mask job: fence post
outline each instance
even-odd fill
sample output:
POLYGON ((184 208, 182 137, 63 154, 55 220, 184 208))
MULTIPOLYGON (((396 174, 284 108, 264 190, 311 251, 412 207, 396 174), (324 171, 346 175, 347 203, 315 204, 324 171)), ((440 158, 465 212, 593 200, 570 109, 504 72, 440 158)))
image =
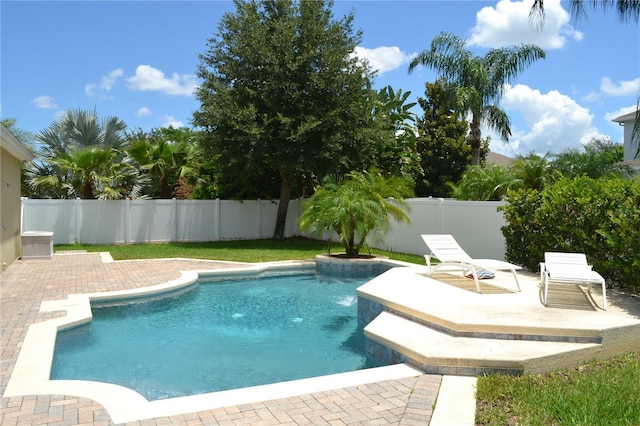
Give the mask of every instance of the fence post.
POLYGON ((74 244, 82 244, 81 237, 81 223, 82 201, 80 198, 76 197, 74 201, 74 205, 73 214, 75 219, 74 222, 74 233, 75 239, 74 244))
POLYGON ((443 233, 443 225, 442 212, 443 208, 444 200, 443 198, 438 198, 437 201, 438 201, 437 214, 437 219, 438 233, 443 233))
POLYGON ((219 241, 221 240, 220 233, 220 213, 221 209, 220 204, 220 199, 216 197, 215 201, 214 214, 214 241, 219 241))
POLYGON ((124 214, 124 243, 129 244, 131 240, 131 200, 127 198, 125 199, 124 214))
POLYGON ((172 198, 171 201, 171 234, 170 241, 173 242, 177 242, 177 202, 176 198, 172 198))

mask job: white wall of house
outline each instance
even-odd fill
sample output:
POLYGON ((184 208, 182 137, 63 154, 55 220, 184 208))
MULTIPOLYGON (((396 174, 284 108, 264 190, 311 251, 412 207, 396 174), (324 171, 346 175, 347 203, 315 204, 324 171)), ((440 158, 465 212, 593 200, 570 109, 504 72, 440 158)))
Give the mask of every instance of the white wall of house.
POLYGON ((634 160, 638 149, 638 146, 633 143, 632 139, 632 135, 637 113, 637 111, 635 112, 629 113, 613 119, 613 121, 618 123, 624 127, 623 132, 624 161, 629 161, 634 160))
POLYGON ((20 217, 20 203, 21 187, 20 172, 21 162, 32 159, 32 155, 6 127, 0 123, 0 241, 0 270, 4 270, 10 264, 21 255, 20 217))
MULTIPOLYGON (((245 239, 264 239, 272 237, 277 211, 277 202, 266 200, 236 201, 224 200, 43 200, 22 198, 23 231, 54 231, 54 244, 80 243, 85 244, 125 244, 138 243, 215 241, 245 239)), ((371 246, 392 251, 423 255, 427 249, 420 238, 420 234, 437 233, 452 234, 472 257, 504 259, 505 241, 500 228, 506 224, 502 213, 496 210, 503 202, 482 202, 449 200, 426 198, 407 199, 410 209, 411 224, 395 224, 384 241, 370 241, 371 246)), ((286 226, 285 237, 300 236, 319 237, 302 233, 298 228, 297 221, 301 211, 301 199, 290 201, 286 226)))

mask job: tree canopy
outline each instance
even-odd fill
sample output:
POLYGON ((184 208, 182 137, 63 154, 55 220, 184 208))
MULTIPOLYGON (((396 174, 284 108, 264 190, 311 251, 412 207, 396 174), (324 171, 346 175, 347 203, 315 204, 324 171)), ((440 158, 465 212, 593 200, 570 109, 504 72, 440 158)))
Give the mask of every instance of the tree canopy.
POLYGON ((419 97, 418 102, 423 111, 423 116, 417 120, 417 150, 420 157, 420 164, 424 174, 416 179, 416 196, 450 197, 451 189, 448 184, 457 182, 466 168, 471 162, 471 148, 467 142, 468 124, 465 119, 459 119, 454 110, 455 105, 451 97, 446 92, 454 89, 445 84, 443 80, 439 80, 433 83, 426 83, 425 98, 419 97))
POLYGON ((275 176, 280 182, 280 200, 273 238, 283 238, 287 209, 294 185, 312 178, 321 178, 330 173, 362 169, 374 152, 373 145, 365 136, 365 130, 370 127, 375 94, 370 87, 373 74, 368 65, 352 55, 361 40, 361 32, 353 29, 353 13, 336 20, 331 12, 332 1, 295 2, 291 0, 259 1, 235 1, 236 11, 223 15, 216 36, 208 41, 208 50, 199 56, 198 76, 204 81, 196 93, 201 107, 194 114, 194 124, 204 130, 203 145, 208 154, 217 157, 228 180, 240 180, 247 176, 275 176))

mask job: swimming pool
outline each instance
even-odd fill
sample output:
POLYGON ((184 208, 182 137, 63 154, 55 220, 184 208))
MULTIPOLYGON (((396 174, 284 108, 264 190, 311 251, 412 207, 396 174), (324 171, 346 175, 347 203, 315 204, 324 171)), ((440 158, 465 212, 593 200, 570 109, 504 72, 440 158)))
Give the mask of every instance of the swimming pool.
POLYGON ((150 400, 164 399, 337 373, 385 365, 365 354, 362 329, 357 320, 356 288, 376 275, 371 273, 341 274, 294 270, 273 272, 250 278, 228 277, 202 280, 181 294, 92 306, 93 320, 89 324, 58 332, 51 379, 89 380, 117 384, 133 389, 150 400))

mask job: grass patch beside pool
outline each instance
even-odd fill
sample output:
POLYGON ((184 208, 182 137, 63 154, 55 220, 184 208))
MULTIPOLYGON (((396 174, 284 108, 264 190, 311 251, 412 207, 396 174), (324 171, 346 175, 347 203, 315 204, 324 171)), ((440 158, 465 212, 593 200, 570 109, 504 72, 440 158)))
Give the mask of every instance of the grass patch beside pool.
MULTIPOLYGON (((317 254, 323 254, 327 252, 327 242, 303 238, 293 238, 282 240, 263 239, 259 240, 243 240, 204 242, 117 245, 85 245, 79 244, 57 245, 53 248, 55 252, 67 250, 85 250, 89 252, 109 252, 115 260, 170 258, 187 258, 230 261, 247 262, 265 262, 272 261, 313 259, 317 254)), ((387 256, 391 259, 424 265, 425 261, 422 256, 389 252, 372 248, 370 253, 387 256)), ((331 249, 333 255, 344 252, 343 248, 339 244, 333 243, 331 249)), ((365 248, 360 254, 369 254, 365 248)))
POLYGON ((529 425, 533 426, 564 425, 640 425, 640 353, 632 353, 604 361, 595 361, 571 370, 563 370, 547 374, 526 374, 522 376, 491 375, 479 378, 477 393, 476 425, 529 425))

